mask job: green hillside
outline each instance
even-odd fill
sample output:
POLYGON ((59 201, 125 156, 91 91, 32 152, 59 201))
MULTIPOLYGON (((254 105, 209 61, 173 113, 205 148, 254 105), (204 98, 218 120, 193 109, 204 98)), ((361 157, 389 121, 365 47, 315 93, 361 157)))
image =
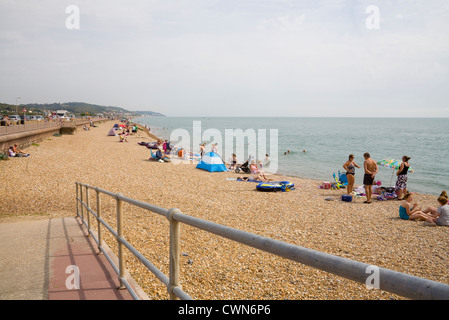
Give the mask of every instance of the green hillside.
POLYGON ((64 103, 36 104, 37 103, 29 104, 21 104, 17 106, 3 103, 0 103, 0 114, 9 114, 22 113, 23 108, 26 108, 28 112, 39 114, 47 112, 55 112, 58 110, 66 110, 76 115, 83 114, 88 114, 92 115, 101 114, 107 115, 112 113, 133 116, 149 115, 152 116, 164 116, 163 114, 151 111, 130 111, 119 107, 111 106, 104 106, 80 102, 68 102, 64 103))

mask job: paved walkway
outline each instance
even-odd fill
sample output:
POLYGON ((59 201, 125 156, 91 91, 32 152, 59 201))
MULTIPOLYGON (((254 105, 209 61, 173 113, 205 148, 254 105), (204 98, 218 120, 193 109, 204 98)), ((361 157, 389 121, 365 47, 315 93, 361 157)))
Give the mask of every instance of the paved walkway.
POLYGON ((81 225, 79 219, 68 217, 26 222, 8 223, 0 223, 0 300, 132 300, 131 296, 127 290, 117 290, 116 288, 119 284, 116 273, 106 258, 103 254, 97 254, 98 250, 95 241, 90 237, 86 237, 87 232, 85 227, 81 225), (76 286, 75 270, 79 270, 79 290, 76 286))

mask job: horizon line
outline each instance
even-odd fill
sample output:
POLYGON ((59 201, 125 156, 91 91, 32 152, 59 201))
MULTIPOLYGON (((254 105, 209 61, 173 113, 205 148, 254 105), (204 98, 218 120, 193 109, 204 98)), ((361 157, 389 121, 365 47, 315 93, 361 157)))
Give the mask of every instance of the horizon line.
MULTIPOLYGON (((366 116, 207 116, 203 115, 199 116, 171 116, 167 115, 161 116, 149 116, 147 117, 173 117, 196 118, 293 118, 350 118, 358 118, 387 119, 391 118, 404 119, 449 119, 449 116, 445 117, 440 117, 432 116, 428 117, 424 116, 409 116, 405 117, 401 116, 370 116, 372 117, 366 116)), ((144 116, 137 116, 140 117, 146 117, 144 116)))

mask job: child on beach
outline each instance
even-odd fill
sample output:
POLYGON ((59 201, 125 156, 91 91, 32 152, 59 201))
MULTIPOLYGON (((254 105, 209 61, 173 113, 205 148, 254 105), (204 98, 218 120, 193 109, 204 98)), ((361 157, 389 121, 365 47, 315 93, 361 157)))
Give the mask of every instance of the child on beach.
POLYGON ((432 218, 432 216, 425 213, 418 208, 417 207, 417 203, 413 204, 411 207, 411 203, 413 199, 413 195, 410 193, 406 193, 408 194, 405 194, 403 199, 404 199, 401 203, 399 207, 399 216, 401 219, 408 220, 423 220, 430 221, 428 220, 432 218))
POLYGON ((236 181, 240 181, 257 182, 267 182, 265 181, 259 176, 252 176, 250 177, 237 177, 236 181))
POLYGON ((204 144, 200 144, 200 152, 201 158, 202 158, 205 152, 205 147, 206 143, 202 143, 204 144))
POLYGON ((231 165, 229 169, 232 170, 236 169, 237 162, 237 158, 235 152, 232 156, 232 160, 231 165))
POLYGON ((438 225, 441 226, 449 226, 449 213, 448 196, 445 190, 440 195, 437 200, 440 205, 438 209, 434 207, 429 207, 422 211, 426 214, 429 213, 431 217, 425 220, 432 226, 438 225))
POLYGON ((16 153, 14 151, 12 146, 8 149, 8 153, 9 157, 16 157, 16 153))
POLYGON ((211 152, 216 153, 218 153, 218 143, 214 143, 216 144, 212 144, 211 151, 211 152))
POLYGON ((123 132, 119 134, 120 142, 128 142, 127 138, 126 136, 128 135, 123 133, 123 132))
POLYGON ((270 159, 268 154, 266 154, 265 157, 263 165, 266 167, 269 167, 270 163, 270 159))

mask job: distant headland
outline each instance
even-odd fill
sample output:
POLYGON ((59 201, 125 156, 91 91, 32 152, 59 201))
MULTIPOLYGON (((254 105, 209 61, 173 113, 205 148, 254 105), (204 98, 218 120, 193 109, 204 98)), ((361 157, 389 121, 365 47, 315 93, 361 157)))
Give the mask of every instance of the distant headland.
POLYGON ((65 110, 76 115, 105 115, 103 116, 114 115, 139 116, 153 116, 166 117, 163 114, 152 111, 130 111, 120 107, 110 106, 104 106, 82 102, 67 102, 63 103, 52 103, 40 104, 36 103, 13 105, 12 104, 0 103, 0 114, 4 115, 21 114, 33 115, 34 114, 45 114, 53 112, 57 110, 65 110))

